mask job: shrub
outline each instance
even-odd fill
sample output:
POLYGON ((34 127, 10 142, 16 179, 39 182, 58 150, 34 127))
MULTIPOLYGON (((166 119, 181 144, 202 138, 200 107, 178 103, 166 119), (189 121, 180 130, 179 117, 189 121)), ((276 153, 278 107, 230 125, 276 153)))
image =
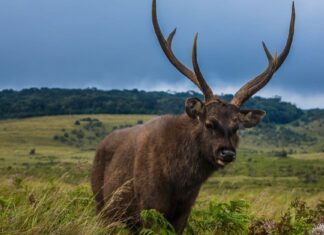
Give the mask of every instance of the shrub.
POLYGON ((143 221, 146 226, 140 230, 140 235, 176 235, 175 231, 173 227, 167 219, 160 213, 154 209, 149 209, 151 210, 143 210, 141 213, 141 217, 143 221))
POLYGON ((279 157, 285 158, 288 157, 288 154, 286 150, 282 150, 280 151, 276 151, 272 152, 274 153, 274 156, 279 157))
POLYGON ((239 200, 235 201, 231 201, 228 203, 219 203, 215 201, 210 202, 207 208, 202 207, 194 208, 189 219, 189 224, 187 227, 187 234, 204 234, 208 231, 208 234, 241 234, 247 231, 248 227, 248 224, 250 220, 250 216, 247 211, 248 205, 244 200, 239 200))
POLYGON ((270 234, 284 234, 299 235, 308 234, 312 229, 315 230, 315 226, 323 222, 324 216, 324 201, 319 202, 315 209, 312 209, 306 205, 306 202, 298 199, 295 199, 287 210, 279 220, 279 221, 268 220, 264 218, 254 220, 249 227, 249 234, 253 235, 270 234))
POLYGON ((314 227, 312 231, 312 235, 320 235, 324 234, 324 224, 320 224, 318 225, 315 227, 314 227))

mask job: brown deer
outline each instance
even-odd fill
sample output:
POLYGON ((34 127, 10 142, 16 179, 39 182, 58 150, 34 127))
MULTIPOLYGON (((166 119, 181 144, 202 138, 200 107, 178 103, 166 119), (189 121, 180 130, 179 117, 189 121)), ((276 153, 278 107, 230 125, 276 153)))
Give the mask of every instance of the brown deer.
POLYGON ((197 62, 197 33, 194 39, 192 54, 193 71, 188 68, 177 59, 172 50, 172 40, 177 30, 172 31, 167 39, 164 38, 158 23, 156 9, 156 0, 153 0, 152 11, 153 26, 159 43, 168 59, 176 68, 180 72, 195 84, 202 92, 204 96, 203 102, 197 98, 188 98, 185 103, 185 113, 178 116, 167 115, 156 118, 142 125, 112 132, 102 141, 97 150, 92 169, 92 187, 97 205, 97 210, 102 212, 107 222, 122 221, 130 225, 141 225, 139 213, 145 209, 155 209, 163 214, 174 227, 178 234, 182 234, 192 207, 202 184, 214 171, 234 161, 239 138, 237 132, 240 127, 250 128, 257 125, 265 115, 265 111, 257 110, 245 110, 239 109, 245 101, 266 85, 288 56, 292 43, 294 34, 295 14, 294 3, 292 7, 289 35, 284 49, 280 55, 271 55, 264 42, 263 47, 269 63, 265 71, 244 85, 234 96, 229 104, 214 94, 204 79, 197 62))

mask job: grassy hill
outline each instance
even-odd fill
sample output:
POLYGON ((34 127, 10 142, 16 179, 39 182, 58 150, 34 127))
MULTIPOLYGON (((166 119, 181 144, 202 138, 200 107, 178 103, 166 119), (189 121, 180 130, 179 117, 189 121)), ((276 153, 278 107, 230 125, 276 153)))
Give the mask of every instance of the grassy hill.
MULTIPOLYGON (((146 121, 154 117, 149 115, 68 115, 64 116, 40 117, 24 119, 12 119, 0 121, 0 192, 0 234, 104 234, 105 230, 98 222, 95 212, 89 181, 89 172, 96 145, 105 135, 113 130, 146 121)), ((244 199, 249 205, 249 221, 259 218, 281 220, 283 213, 287 211, 292 201, 297 197, 303 200, 311 207, 315 207, 324 196, 324 118, 308 115, 288 124, 275 124, 264 123, 257 128, 241 132, 242 139, 238 154, 238 160, 225 169, 215 173, 203 186, 193 214, 196 219, 191 225, 195 224, 199 217, 200 210, 205 209, 209 202, 225 203, 244 199)))

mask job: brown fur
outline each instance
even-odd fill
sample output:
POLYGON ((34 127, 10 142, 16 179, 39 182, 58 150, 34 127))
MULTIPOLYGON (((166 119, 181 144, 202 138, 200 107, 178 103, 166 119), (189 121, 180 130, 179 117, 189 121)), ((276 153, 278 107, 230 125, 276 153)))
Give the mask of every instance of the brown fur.
MULTIPOLYGON (((113 132, 104 139, 98 148, 93 164, 92 177, 92 187, 97 204, 98 211, 102 210, 110 201, 116 190, 120 189, 125 182, 132 181, 132 197, 128 195, 128 208, 123 209, 127 211, 121 218, 110 211, 105 209, 104 213, 107 221, 112 222, 114 217, 131 225, 140 224, 139 214, 141 210, 154 208, 163 214, 175 228, 178 234, 182 233, 186 225, 187 219, 203 182, 216 170, 222 166, 217 164, 217 157, 221 149, 235 149, 239 140, 236 132, 239 122, 240 110, 233 105, 217 102, 204 108, 203 114, 196 118, 191 118, 185 114, 178 116, 163 116, 141 125, 113 132), (217 119, 221 126, 216 128, 208 128, 204 125, 208 119, 217 119)), ((121 203, 115 207, 123 207, 121 203)))

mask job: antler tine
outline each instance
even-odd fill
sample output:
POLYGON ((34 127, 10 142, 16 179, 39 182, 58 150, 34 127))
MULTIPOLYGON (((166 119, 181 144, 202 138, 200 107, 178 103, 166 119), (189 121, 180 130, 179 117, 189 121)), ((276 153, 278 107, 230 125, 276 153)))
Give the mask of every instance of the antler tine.
POLYGON ((172 50, 172 43, 174 36, 176 33, 176 29, 175 29, 171 32, 166 41, 161 31, 158 21, 157 17, 156 4, 156 0, 153 0, 152 5, 152 18, 154 29, 160 45, 165 54, 170 62, 176 67, 176 69, 189 79, 202 91, 205 96, 206 99, 209 99, 211 90, 205 90, 206 84, 205 86, 206 83, 202 77, 203 76, 200 77, 191 70, 189 69, 182 63, 177 59, 172 50), (203 81, 203 83, 200 82, 203 81))
POLYGON ((165 39, 161 31, 160 27, 158 23, 156 7, 156 0, 153 0, 152 7, 152 19, 155 32, 161 47, 165 54, 169 60, 177 69, 180 72, 188 78, 196 85, 201 89, 199 84, 194 73, 178 60, 174 54, 172 50, 172 41, 174 36, 176 32, 176 29, 173 30, 168 37, 167 42, 165 39))
POLYGON ((198 33, 196 33, 194 39, 193 47, 192 52, 192 60, 194 71, 197 77, 198 82, 200 83, 201 87, 204 92, 205 96, 205 99, 208 100, 212 99, 214 97, 213 93, 211 89, 206 82, 200 70, 197 59, 197 45, 198 33))
POLYGON ((176 33, 176 29, 177 31, 176 27, 169 35, 167 39, 167 44, 170 49, 171 49, 172 45, 172 43, 174 36, 176 33))
POLYGON ((273 60, 273 58, 266 45, 263 41, 262 44, 262 45, 268 59, 268 60, 270 64, 273 60))
POLYGON ((284 49, 280 55, 278 59, 278 68, 280 67, 287 57, 289 53, 293 41, 295 26, 295 20, 296 16, 295 9, 295 5, 293 1, 292 5, 291 22, 290 20, 289 34, 287 39, 285 48, 284 49))
POLYGON ((269 62, 268 66, 265 71, 252 80, 247 83, 241 88, 239 90, 234 96, 231 102, 235 106, 239 107, 247 100, 265 86, 271 79, 273 75, 280 67, 288 56, 293 40, 294 35, 295 17, 296 19, 294 1, 292 4, 292 10, 290 24, 288 39, 287 39, 285 47, 280 55, 275 54, 275 56, 272 56, 264 42, 262 42, 263 48, 265 52, 269 62))

